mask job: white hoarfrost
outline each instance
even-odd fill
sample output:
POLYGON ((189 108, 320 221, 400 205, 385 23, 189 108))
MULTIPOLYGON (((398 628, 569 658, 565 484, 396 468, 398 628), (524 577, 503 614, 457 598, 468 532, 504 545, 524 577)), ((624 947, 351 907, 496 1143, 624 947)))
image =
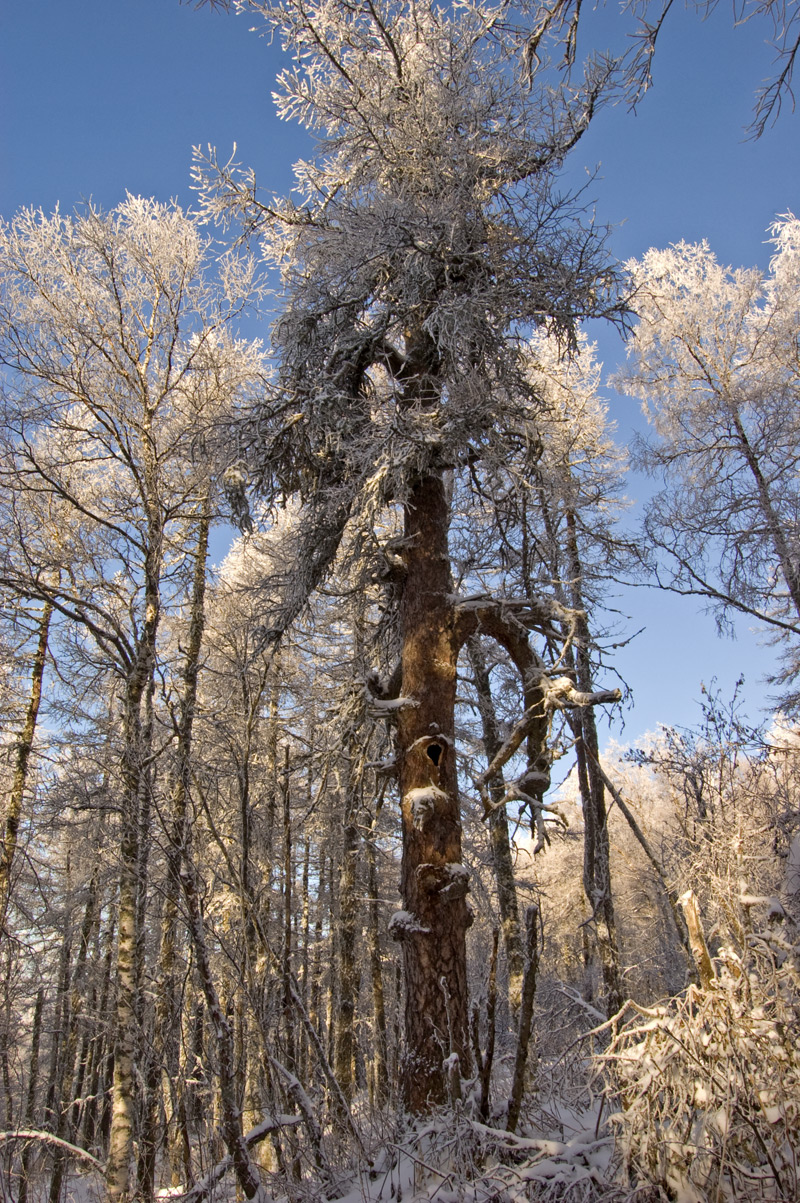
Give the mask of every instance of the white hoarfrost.
POLYGON ((414 934, 430 934, 430 929, 421 924, 417 916, 410 912, 403 910, 398 910, 392 916, 388 925, 388 933, 392 939, 400 941, 414 934))
POLYGON ((447 804, 447 796, 442 790, 435 786, 431 785, 426 787, 420 787, 407 791, 403 799, 404 805, 410 808, 413 823, 417 828, 421 827, 426 820, 435 813, 437 805, 447 804))
POLYGON ((719 265, 708 244, 680 242, 665 250, 650 250, 641 260, 628 262, 635 289, 638 324, 628 344, 629 365, 617 375, 616 386, 641 399, 653 433, 639 453, 641 467, 663 477, 664 487, 648 503, 645 525, 648 546, 662 558, 661 581, 706 597, 721 615, 737 609, 763 622, 785 645, 787 680, 800 671, 800 574, 796 553, 800 499, 800 414, 797 366, 797 333, 800 322, 800 220, 787 213, 771 228, 776 251, 768 273, 719 265))
POLYGON ((371 694, 368 697, 368 707, 371 712, 379 716, 393 713, 405 708, 416 708, 420 705, 418 701, 409 697, 400 697, 392 699, 388 699, 378 698, 371 694))

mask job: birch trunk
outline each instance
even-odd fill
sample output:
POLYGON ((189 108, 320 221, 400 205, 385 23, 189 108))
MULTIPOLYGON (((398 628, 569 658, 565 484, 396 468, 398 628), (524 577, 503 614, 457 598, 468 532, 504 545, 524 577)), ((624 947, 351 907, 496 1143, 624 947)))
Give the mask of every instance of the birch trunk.
POLYGON ((14 769, 11 788, 6 809, 2 848, 0 852, 0 940, 4 938, 11 887, 11 873, 17 846, 17 840, 22 811, 22 806, 28 777, 29 765, 39 711, 46 660, 50 621, 53 607, 49 602, 44 604, 39 622, 39 632, 36 652, 34 657, 29 698, 24 723, 16 744, 14 769))
MULTIPOLYGON (((37 993, 34 1011, 31 1041, 31 1052, 25 1110, 23 1120, 23 1128, 32 1129, 35 1125, 36 1101, 41 1033, 41 1025, 44 994, 44 988, 40 987, 37 993)), ((21 1169, 18 1193, 18 1203, 28 1203, 29 1173, 31 1146, 26 1142, 21 1157, 21 1169)))
POLYGON ((125 1203, 129 1200, 137 1074, 136 1070, 137 1020, 141 1014, 140 992, 142 900, 146 891, 146 859, 141 822, 149 806, 148 790, 152 729, 150 710, 156 663, 156 641, 160 618, 164 522, 160 499, 159 471, 152 434, 153 410, 147 398, 141 444, 143 465, 142 504, 146 519, 146 530, 142 576, 143 612, 132 661, 127 667, 123 693, 122 820, 116 975, 117 993, 113 1094, 106 1182, 108 1203, 125 1203))
POLYGON ((181 1011, 178 977, 178 901, 180 890, 181 857, 185 836, 187 802, 190 780, 192 740, 201 652, 205 623, 205 600, 208 546, 211 519, 210 494, 206 490, 201 503, 193 571, 188 634, 183 669, 183 686, 180 699, 176 736, 176 767, 172 787, 166 865, 153 1048, 149 1059, 150 1071, 148 1085, 147 1118, 139 1161, 139 1188, 146 1200, 152 1196, 155 1170, 157 1092, 161 1084, 171 1095, 166 1111, 171 1117, 168 1136, 173 1176, 178 1177, 183 1159, 184 1135, 180 1121, 186 1107, 178 1097, 182 1090, 178 1069, 180 1052, 178 1039, 181 1011))

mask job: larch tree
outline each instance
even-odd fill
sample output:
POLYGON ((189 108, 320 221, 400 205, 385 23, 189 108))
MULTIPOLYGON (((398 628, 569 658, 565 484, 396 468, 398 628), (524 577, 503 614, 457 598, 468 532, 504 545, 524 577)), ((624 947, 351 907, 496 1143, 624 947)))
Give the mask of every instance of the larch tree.
POLYGON ((522 365, 523 331, 544 325, 569 343, 581 317, 619 314, 616 277, 608 265, 601 235, 557 184, 559 168, 586 129, 609 81, 606 64, 593 61, 581 86, 562 85, 544 68, 524 74, 512 5, 476 3, 448 11, 428 2, 339 4, 247 3, 283 41, 294 62, 279 76, 278 112, 298 119, 318 137, 315 155, 296 169, 299 199, 267 203, 257 194, 253 176, 208 154, 197 166, 206 215, 240 221, 283 275, 283 308, 272 329, 277 381, 249 426, 249 461, 256 486, 269 497, 299 496, 305 504, 297 535, 297 571, 284 602, 265 617, 264 636, 277 640, 329 567, 350 519, 371 525, 387 506, 396 510, 401 528, 387 555, 399 581, 400 665, 377 697, 397 716, 396 761, 403 824, 402 905, 391 926, 402 945, 406 984, 404 1094, 408 1109, 418 1113, 447 1098, 446 1059, 469 1066, 466 965, 468 873, 463 865, 454 737, 456 663, 465 640, 482 626, 512 649, 523 677, 527 712, 542 695, 543 667, 527 646, 525 608, 509 617, 497 598, 476 607, 454 595, 448 543, 450 475, 460 470, 478 470, 490 448, 500 457, 510 416, 537 404, 522 365))
POLYGON ((639 460, 648 471, 663 480, 664 486, 648 504, 644 528, 646 546, 652 548, 651 566, 659 583, 678 592, 703 598, 723 622, 732 612, 754 617, 786 648, 784 681, 797 677, 800 628, 800 493, 797 485, 800 444, 797 340, 800 323, 800 220, 788 214, 773 229, 776 252, 769 272, 721 267, 707 244, 680 243, 664 251, 651 250, 641 261, 630 263, 639 320, 629 346, 629 362, 617 377, 620 387, 641 398, 654 434, 640 443, 639 460))
MULTIPOLYGON (((533 334, 526 349, 528 379, 541 404, 508 433, 505 458, 495 464, 490 488, 478 487, 476 480, 466 480, 459 502, 463 510, 454 528, 456 557, 466 587, 540 602, 551 599, 549 623, 538 623, 539 648, 554 677, 559 670, 584 694, 591 695, 603 665, 603 629, 614 577, 630 565, 632 549, 617 527, 626 456, 613 444, 613 429, 599 393, 601 368, 584 333, 570 355, 543 331, 533 334)), ((552 749, 573 747, 578 764, 585 829, 585 889, 602 964, 607 1008, 613 1013, 621 1003, 620 970, 611 892, 610 855, 603 784, 599 775, 597 730, 592 707, 566 707, 548 741, 552 749)), ((532 784, 531 776, 520 788, 496 775, 490 785, 494 807, 490 816, 501 917, 506 930, 513 882, 508 837, 503 831, 505 806, 525 800, 532 784)), ((499 740, 487 720, 493 686, 470 648, 486 757, 492 760, 499 740)), ((547 822, 559 822, 555 813, 543 810, 537 825, 536 851, 545 851, 547 822)), ((539 768, 549 786, 550 760, 545 757, 539 768)))
POLYGON ((3 548, 0 579, 6 588, 50 606, 61 622, 73 624, 116 680, 121 733, 118 933, 116 949, 116 1038, 113 1104, 107 1184, 110 1200, 129 1198, 137 1072, 135 1063, 141 984, 141 927, 144 911, 152 797, 153 695, 162 615, 192 575, 192 541, 210 485, 210 462, 202 453, 203 433, 251 387, 260 370, 258 353, 235 342, 229 327, 251 291, 252 274, 244 259, 227 259, 214 275, 207 263, 211 247, 194 220, 176 208, 130 196, 109 214, 88 206, 72 217, 27 210, 0 226, 0 363, 4 364, 3 397, 4 441, 0 478, 5 502, 16 517, 15 539, 3 548))
MULTIPOLYGON (((593 631, 614 573, 630 563, 631 550, 616 528, 625 457, 614 444, 605 406, 598 394, 601 367, 586 337, 580 339, 579 352, 568 361, 546 340, 538 336, 531 341, 531 378, 546 404, 537 427, 542 449, 529 474, 531 510, 535 513, 540 562, 549 566, 555 597, 574 617, 574 635, 564 651, 564 663, 580 690, 591 693, 600 662, 599 631, 593 631)), ((590 906, 604 978, 606 1010, 611 1016, 623 1003, 620 960, 611 883, 611 857, 605 793, 599 761, 599 742, 594 710, 590 707, 568 710, 567 723, 573 737, 584 820, 584 889, 590 906)))

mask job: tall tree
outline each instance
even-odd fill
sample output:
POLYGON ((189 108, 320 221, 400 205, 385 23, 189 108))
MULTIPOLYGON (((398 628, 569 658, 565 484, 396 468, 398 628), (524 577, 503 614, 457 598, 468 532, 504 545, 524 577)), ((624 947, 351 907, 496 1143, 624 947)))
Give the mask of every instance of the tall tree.
POLYGON ((634 279, 639 320, 629 347, 629 364, 618 376, 621 387, 641 398, 655 435, 640 444, 640 461, 647 470, 663 479, 664 487, 649 503, 645 520, 645 539, 655 552, 651 565, 659 583, 676 591, 705 598, 722 623, 733 611, 757 618, 786 648, 785 679, 794 679, 800 667, 800 494, 797 483, 800 460, 800 418, 797 341, 800 325, 800 220, 788 215, 773 228, 776 251, 768 276, 756 270, 732 269, 718 264, 708 245, 680 243, 664 251, 652 250, 640 261, 629 264, 634 279))
MULTIPOLYGON (((305 501, 292 588, 264 626, 276 638, 327 570, 349 517, 371 526, 384 506, 394 507, 401 525, 395 553, 403 580, 398 610, 401 649, 398 696, 389 700, 397 716, 397 764, 403 823, 402 908, 392 928, 402 942, 406 982, 405 1100, 417 1112, 447 1097, 444 1060, 451 1052, 469 1064, 466 990, 467 875, 462 860, 454 736, 456 664, 461 646, 480 621, 473 610, 458 608, 450 572, 448 473, 464 465, 479 465, 489 445, 500 449, 510 414, 536 403, 521 366, 519 328, 548 324, 568 342, 580 317, 619 312, 614 283, 597 230, 582 222, 578 205, 557 188, 558 170, 587 127, 609 76, 603 64, 591 63, 583 85, 552 88, 552 79, 517 79, 519 34, 511 29, 513 6, 478 3, 450 11, 423 0, 377 4, 364 0, 347 7, 286 1, 250 4, 282 38, 295 63, 280 76, 279 113, 299 119, 319 137, 316 155, 297 169, 300 202, 263 203, 251 176, 209 158, 199 168, 207 215, 241 219, 282 273, 286 296, 272 335, 279 368, 275 389, 252 423, 251 450, 258 485, 270 496, 299 494, 305 501)), ((530 693, 538 667, 525 656, 530 693)), ((500 608, 494 607, 495 629, 503 635, 500 608)))
MULTIPOLYGON (((574 630, 564 649, 564 663, 581 691, 591 692, 600 662, 599 632, 592 632, 592 622, 598 623, 611 575, 630 563, 632 549, 615 528, 626 457, 615 447, 605 405, 598 395, 601 367, 594 358, 594 349, 582 335, 577 353, 567 361, 545 338, 534 337, 531 344, 531 374, 546 404, 537 425, 541 450, 530 470, 530 504, 536 518, 541 560, 549 565, 555 597, 570 612, 574 630)), ((584 819, 584 889, 589 903, 601 961, 607 1013, 614 1014, 623 1003, 621 971, 611 880, 611 857, 605 789, 599 762, 599 741, 594 710, 590 707, 569 710, 566 721, 574 740, 577 771, 584 819)))
POLYGON ((119 768, 123 791, 119 841, 120 879, 116 964, 117 1010, 113 1116, 107 1181, 110 1199, 129 1197, 136 1083, 135 1054, 141 980, 141 926, 145 900, 152 764, 152 700, 162 608, 187 572, 186 539, 197 520, 199 496, 208 486, 209 467, 195 455, 203 428, 226 410, 258 370, 258 357, 236 344, 227 331, 252 284, 249 269, 231 261, 214 280, 204 261, 209 249, 195 222, 176 207, 130 197, 109 215, 89 206, 71 218, 27 210, 0 228, 0 361, 8 368, 3 398, 4 454, 0 474, 5 496, 16 517, 17 541, 4 547, 0 579, 23 596, 36 598, 79 628, 117 680, 122 744, 119 768))

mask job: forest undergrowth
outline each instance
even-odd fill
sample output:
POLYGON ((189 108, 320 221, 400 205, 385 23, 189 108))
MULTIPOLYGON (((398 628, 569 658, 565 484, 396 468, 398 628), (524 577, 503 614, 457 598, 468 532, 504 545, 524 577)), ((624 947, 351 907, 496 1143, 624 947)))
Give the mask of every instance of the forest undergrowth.
MULTIPOLYGON (((364 1095, 353 1099, 349 1134, 334 1113, 323 1136, 325 1173, 313 1169, 302 1140, 295 1146, 295 1164, 289 1173, 262 1163, 265 1198, 288 1203, 396 1203, 435 1199, 442 1203, 743 1203, 795 1203, 800 1194, 800 1050, 796 1039, 800 1024, 799 948, 775 914, 777 899, 748 899, 771 907, 772 923, 749 932, 743 958, 726 948, 710 962, 712 978, 703 985, 692 983, 680 995, 648 1007, 630 999, 610 1020, 575 1035, 557 1055, 545 1029, 554 1016, 542 1013, 517 1132, 508 1131, 506 1098, 512 1087, 508 1056, 499 1058, 491 1085, 496 1104, 482 1121, 479 1077, 458 1083, 463 1095, 419 1121, 372 1106, 364 1095)), ((204 1199, 227 1203, 237 1198, 226 1157, 193 1184, 160 1188, 155 1198, 197 1203, 204 1199)), ((62 1188, 69 1203, 91 1203, 105 1198, 101 1169, 78 1162, 62 1188)), ((31 1161, 30 1201, 50 1198, 51 1151, 35 1140, 39 1174, 31 1161)), ((4 1178, 3 1199, 16 1198, 8 1176, 4 1178)))

